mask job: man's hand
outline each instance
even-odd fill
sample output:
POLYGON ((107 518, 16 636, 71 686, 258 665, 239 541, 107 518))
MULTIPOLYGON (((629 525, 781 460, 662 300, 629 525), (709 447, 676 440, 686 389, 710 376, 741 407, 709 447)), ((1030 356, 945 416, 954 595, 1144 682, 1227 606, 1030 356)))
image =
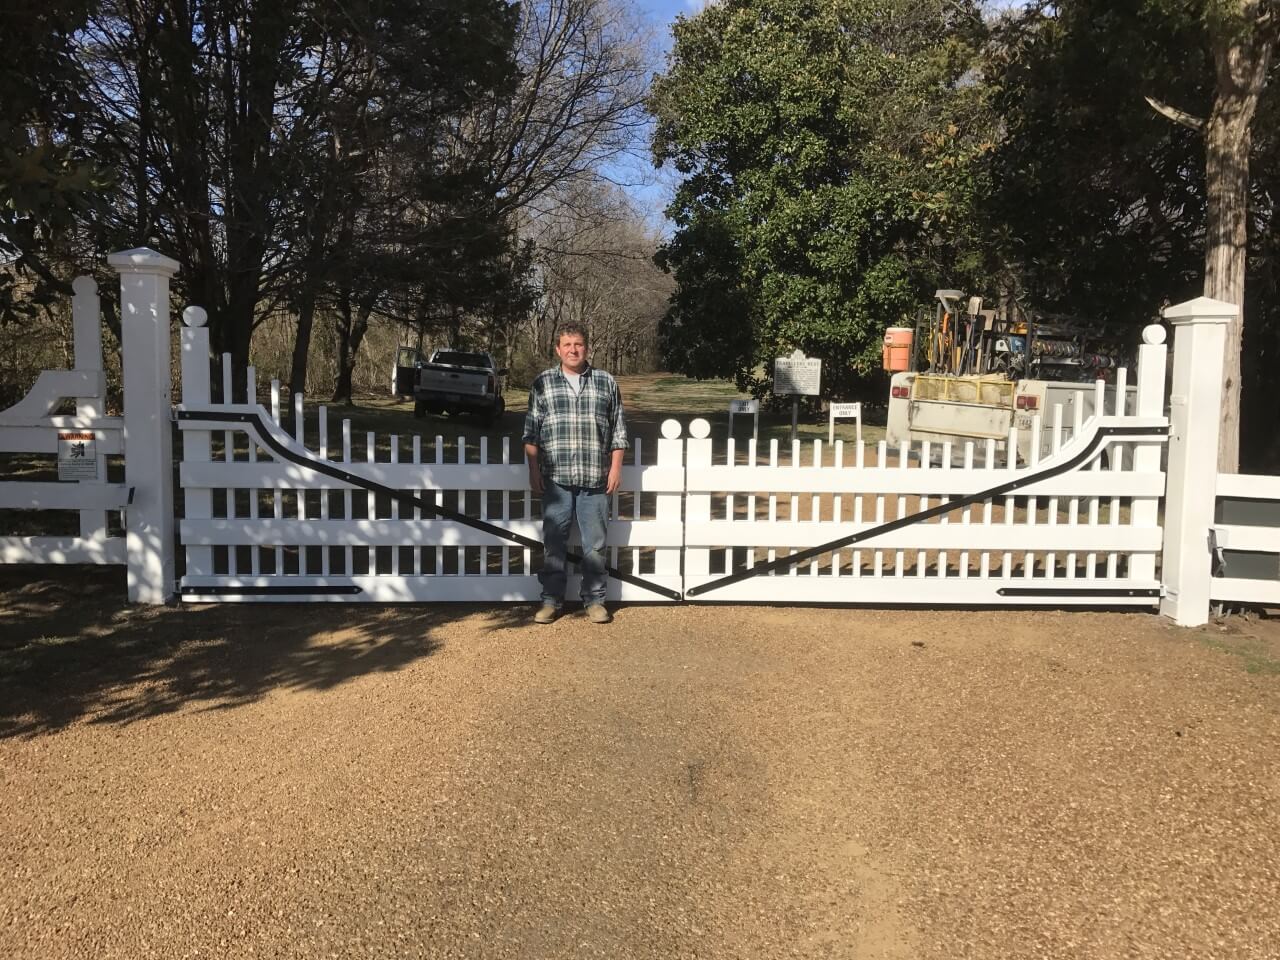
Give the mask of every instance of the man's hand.
POLYGON ((528 466, 529 480, 529 486, 533 496, 542 497, 544 490, 543 481, 538 460, 538 447, 534 444, 526 443, 524 447, 528 466))
POLYGON ((620 486, 622 474, 622 464, 625 451, 621 450, 614 450, 611 454, 611 462, 607 477, 606 488, 606 494, 611 495, 617 492, 620 486))

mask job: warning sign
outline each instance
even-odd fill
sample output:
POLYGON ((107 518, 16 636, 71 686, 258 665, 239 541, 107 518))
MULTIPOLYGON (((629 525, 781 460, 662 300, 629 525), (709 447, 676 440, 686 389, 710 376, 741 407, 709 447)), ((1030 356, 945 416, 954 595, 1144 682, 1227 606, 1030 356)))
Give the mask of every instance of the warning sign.
POLYGON ((58 436, 58 477, 62 481, 99 480, 96 444, 96 435, 92 432, 67 432, 59 431, 58 436))

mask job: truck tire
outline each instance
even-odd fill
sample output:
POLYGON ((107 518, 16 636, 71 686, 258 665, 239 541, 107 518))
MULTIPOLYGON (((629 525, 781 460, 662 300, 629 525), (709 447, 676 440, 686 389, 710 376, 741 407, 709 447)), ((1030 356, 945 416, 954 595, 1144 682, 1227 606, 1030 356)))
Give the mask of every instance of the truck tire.
POLYGON ((415 398, 414 403, 413 416, 416 418, 421 419, 425 417, 426 407, 425 401, 415 398))

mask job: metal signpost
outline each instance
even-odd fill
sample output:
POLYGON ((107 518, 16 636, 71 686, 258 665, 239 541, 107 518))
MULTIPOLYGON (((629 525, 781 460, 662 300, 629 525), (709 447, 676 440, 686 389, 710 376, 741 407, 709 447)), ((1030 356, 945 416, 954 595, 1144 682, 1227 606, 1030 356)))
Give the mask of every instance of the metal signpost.
POLYGON ((728 433, 729 437, 733 437, 733 421, 735 414, 753 414, 753 440, 758 440, 758 428, 759 400, 738 400, 730 401, 729 410, 729 420, 728 433))
POLYGON ((854 418, 856 425, 856 439, 857 443, 862 443, 862 424, 861 420, 862 414, 860 401, 851 403, 831 403, 829 407, 829 444, 834 443, 834 427, 836 418, 854 418))
POLYGON ((798 413, 800 396, 816 396, 820 393, 821 360, 817 358, 807 358, 801 350, 797 349, 787 358, 776 358, 774 370, 774 395, 789 395, 793 397, 792 412, 791 443, 795 443, 798 437, 798 413))

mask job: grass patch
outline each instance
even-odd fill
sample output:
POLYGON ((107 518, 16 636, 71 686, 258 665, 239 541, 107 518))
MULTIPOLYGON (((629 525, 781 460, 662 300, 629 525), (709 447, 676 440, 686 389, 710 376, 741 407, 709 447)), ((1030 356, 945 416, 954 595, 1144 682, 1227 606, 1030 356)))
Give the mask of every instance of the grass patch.
POLYGON ((1280 676, 1280 653, 1275 644, 1255 635, 1243 633, 1235 633, 1220 636, 1202 635, 1202 641, 1208 648, 1230 655, 1239 661, 1247 674, 1263 676, 1280 676))

